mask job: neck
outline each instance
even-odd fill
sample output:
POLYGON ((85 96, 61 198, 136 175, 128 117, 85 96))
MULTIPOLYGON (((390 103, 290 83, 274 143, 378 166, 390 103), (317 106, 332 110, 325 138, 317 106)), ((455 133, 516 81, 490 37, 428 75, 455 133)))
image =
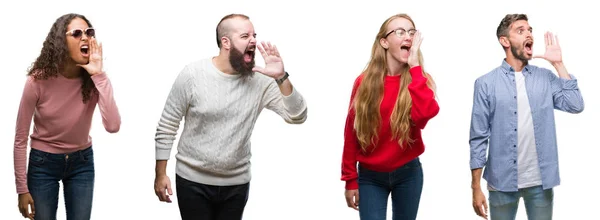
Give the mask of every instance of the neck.
POLYGON ((66 78, 75 78, 80 77, 81 73, 81 68, 83 68, 76 65, 72 62, 69 62, 63 69, 60 74, 61 74, 66 78))
POLYGON ((236 73, 229 61, 229 59, 227 55, 222 51, 221 51, 218 56, 214 57, 213 58, 212 60, 214 65, 215 65, 218 70, 226 74, 232 74, 232 75, 236 73))
POLYGON ((521 72, 524 67, 529 63, 526 61, 521 60, 515 57, 512 53, 508 52, 507 51, 505 61, 517 72, 521 72))
POLYGON ((399 62, 394 59, 391 55, 388 54, 387 61, 388 73, 386 73, 390 76, 394 76, 399 75, 407 68, 407 64, 405 63, 399 62))

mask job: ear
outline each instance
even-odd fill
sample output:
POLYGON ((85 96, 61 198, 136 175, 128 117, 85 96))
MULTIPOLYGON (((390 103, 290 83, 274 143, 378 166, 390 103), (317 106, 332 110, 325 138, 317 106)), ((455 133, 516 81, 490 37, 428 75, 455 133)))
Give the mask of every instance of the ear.
POLYGON ((507 48, 511 47, 510 46, 510 43, 507 37, 505 36, 501 36, 499 39, 500 44, 504 47, 507 48))
POLYGON ((379 42, 380 42, 380 44, 384 49, 388 49, 389 47, 388 42, 385 38, 381 38, 379 42))
POLYGON ((231 47, 231 43, 230 39, 225 36, 221 37, 221 42, 222 48, 226 49, 230 49, 231 47))

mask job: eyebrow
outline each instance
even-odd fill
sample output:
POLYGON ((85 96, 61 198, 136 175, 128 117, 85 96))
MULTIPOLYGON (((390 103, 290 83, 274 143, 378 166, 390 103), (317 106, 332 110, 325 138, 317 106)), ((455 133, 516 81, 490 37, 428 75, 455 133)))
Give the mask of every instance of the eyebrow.
POLYGON ((407 31, 409 30, 413 30, 416 28, 412 27, 407 29, 407 28, 402 27, 398 27, 396 28, 391 30, 391 31, 394 30, 402 29, 407 31))
MULTIPOLYGON (((526 26, 521 25, 523 26, 519 26, 515 28, 517 29, 521 29, 525 27, 526 26)), ((530 27, 529 25, 529 29, 532 29, 531 25, 530 27)))

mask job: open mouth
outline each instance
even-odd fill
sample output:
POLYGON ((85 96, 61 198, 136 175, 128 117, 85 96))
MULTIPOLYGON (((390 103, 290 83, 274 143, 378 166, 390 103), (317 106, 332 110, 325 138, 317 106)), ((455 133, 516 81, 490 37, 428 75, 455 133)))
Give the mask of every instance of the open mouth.
POLYGON ((248 49, 247 49, 244 54, 244 61, 248 63, 252 61, 254 59, 255 53, 255 47, 253 47, 248 49))
POLYGON ((409 51, 411 47, 406 45, 405 46, 401 46, 401 48, 399 49, 409 51))
POLYGON ((524 44, 525 53, 526 51, 528 54, 532 54, 532 51, 533 41, 526 41, 524 44))
POLYGON ((82 54, 82 55, 87 56, 89 55, 89 47, 88 45, 84 45, 82 46, 81 46, 80 50, 82 54))

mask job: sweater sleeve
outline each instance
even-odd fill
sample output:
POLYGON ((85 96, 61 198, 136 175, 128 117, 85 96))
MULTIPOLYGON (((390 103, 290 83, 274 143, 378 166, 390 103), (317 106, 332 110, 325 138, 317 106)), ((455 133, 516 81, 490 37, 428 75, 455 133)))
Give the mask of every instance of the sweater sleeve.
POLYGON ((263 99, 266 103, 265 108, 275 112, 283 118, 285 122, 292 124, 301 124, 305 122, 307 118, 307 105, 303 97, 297 89, 293 87, 292 93, 288 96, 283 95, 275 81, 270 80, 265 93, 265 98, 263 99))
POLYGON ((102 122, 106 131, 110 133, 115 133, 119 131, 121 123, 121 119, 115 100, 113 96, 113 88, 111 83, 109 79, 105 73, 100 73, 102 74, 95 75, 91 77, 93 81, 98 92, 98 102, 99 108, 102 118, 102 122))
POLYGON ((342 161, 341 180, 346 182, 345 188, 348 190, 353 190, 358 188, 358 184, 357 161, 356 157, 359 152, 360 146, 354 129, 355 113, 353 105, 353 101, 357 90, 360 83, 362 79, 362 75, 355 80, 352 91, 345 125, 344 134, 344 146, 343 150, 342 161))
POLYGON ((410 69, 410 73, 412 77, 412 81, 408 88, 410 95, 412 99, 411 116, 412 121, 418 129, 424 129, 428 121, 439 113, 440 108, 435 98, 434 92, 427 86, 427 81, 428 79, 424 77, 423 72, 421 66, 416 66, 410 69))
POLYGON ((18 194, 28 193, 26 170, 27 160, 27 148, 31 123, 32 119, 39 97, 38 89, 32 77, 28 77, 25 84, 22 95, 17 116, 14 146, 14 170, 16 186, 18 194))
POLYGON ((171 150, 179 128, 182 118, 186 115, 189 104, 192 98, 191 87, 191 75, 186 66, 177 77, 172 87, 168 96, 160 119, 156 130, 155 141, 155 156, 156 160, 168 160, 170 157, 171 150))

